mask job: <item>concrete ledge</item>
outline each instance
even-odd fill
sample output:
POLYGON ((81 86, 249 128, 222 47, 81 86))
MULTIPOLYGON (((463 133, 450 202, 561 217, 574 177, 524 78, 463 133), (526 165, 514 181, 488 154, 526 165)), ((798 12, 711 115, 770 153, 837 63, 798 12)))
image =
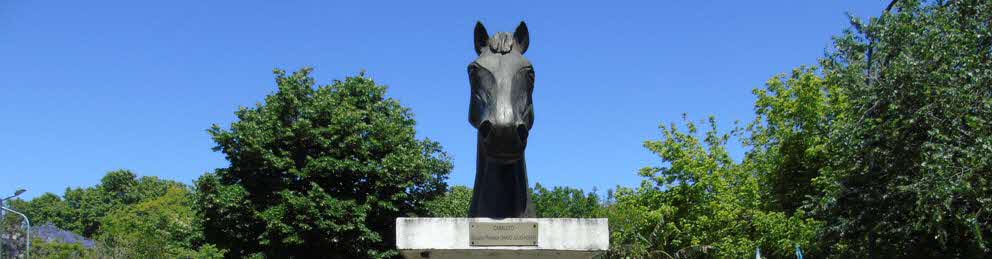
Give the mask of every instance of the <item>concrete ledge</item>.
POLYGON ((607 219, 547 218, 521 218, 501 219, 477 218, 397 218, 396 223, 397 247, 406 258, 476 258, 480 257, 495 258, 590 258, 603 253, 609 249, 609 232, 607 219), (490 223, 538 223, 538 246, 471 246, 469 235, 470 224, 475 222, 490 223))

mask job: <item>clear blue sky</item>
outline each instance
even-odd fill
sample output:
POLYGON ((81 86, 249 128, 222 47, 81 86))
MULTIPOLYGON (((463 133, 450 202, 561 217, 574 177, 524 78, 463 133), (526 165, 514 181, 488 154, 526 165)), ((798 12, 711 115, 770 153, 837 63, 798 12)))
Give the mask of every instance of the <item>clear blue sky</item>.
MULTIPOLYGON (((204 172, 228 165, 222 154, 210 151, 214 144, 205 130, 215 123, 228 126, 239 106, 252 106, 275 89, 272 68, 292 70, 311 65, 321 85, 365 69, 379 83, 389 85, 389 95, 414 111, 419 136, 438 140, 453 157, 455 168, 448 183, 471 186, 474 177, 475 133, 467 122, 468 84, 465 66, 474 59, 471 31, 476 20, 484 21, 490 32, 512 31, 521 19, 527 22, 532 36, 528 56, 535 65, 537 78, 534 96, 536 121, 527 151, 530 180, 544 184, 605 189, 639 184, 638 168, 662 163, 641 145, 646 140, 659 138, 658 123, 678 122, 683 112, 698 120, 714 114, 726 129, 734 120, 749 121, 753 115, 752 88, 759 87, 770 77, 803 64, 814 64, 830 44, 830 38, 848 27, 845 11, 863 17, 880 14, 888 0, 798 1, 590 1, 598 4, 542 1, 393 1, 34 1, 0 0, 0 195, 21 187, 30 189, 27 199, 48 192, 62 193, 66 187, 94 185, 107 171, 126 167, 138 173, 190 183, 204 172)), ((744 149, 732 143, 732 151, 739 159, 744 149)))

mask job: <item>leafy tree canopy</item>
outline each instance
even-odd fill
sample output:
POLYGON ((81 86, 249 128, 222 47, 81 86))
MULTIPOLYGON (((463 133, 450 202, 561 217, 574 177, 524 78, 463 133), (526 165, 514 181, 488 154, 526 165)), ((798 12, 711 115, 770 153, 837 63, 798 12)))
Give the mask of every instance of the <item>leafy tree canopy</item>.
POLYGON ((975 258, 992 253, 992 216, 987 210, 992 204, 992 91, 992 2, 976 0, 954 1, 930 1, 906 0, 896 2, 892 9, 879 17, 864 21, 852 18, 853 29, 835 38, 834 49, 821 61, 826 80, 849 98, 849 105, 832 125, 828 135, 829 161, 821 176, 813 181, 824 191, 817 204, 816 216, 827 223, 822 241, 831 254, 891 257, 964 257, 975 258))
POLYGON ((24 204, 19 208, 37 224, 52 223, 57 227, 81 234, 88 238, 93 238, 100 232, 102 218, 112 211, 119 209, 164 195, 168 189, 173 187, 184 188, 183 184, 175 181, 165 180, 150 176, 139 177, 131 171, 122 169, 108 172, 101 180, 98 185, 84 188, 68 188, 63 197, 49 193, 44 194, 24 204))
POLYGON ((586 218, 597 217, 602 207, 602 203, 594 190, 588 194, 577 188, 567 187, 554 187, 550 190, 538 183, 533 187, 532 197, 538 218, 586 218))
POLYGON ((14 200, 10 205, 26 214, 35 226, 46 226, 35 230, 48 229, 55 232, 77 233, 87 238, 97 240, 97 247, 93 249, 77 242, 62 242, 65 240, 37 239, 32 250, 37 255, 55 257, 151 257, 155 258, 191 255, 210 257, 220 255, 221 251, 207 247, 207 253, 198 253, 203 245, 198 224, 194 221, 191 209, 189 187, 181 183, 148 176, 139 177, 129 170, 116 170, 107 173, 96 186, 81 188, 68 188, 62 197, 48 192, 29 201, 14 200))
POLYGON ((98 237, 101 247, 101 252, 115 257, 132 258, 215 258, 223 256, 223 252, 215 249, 211 244, 201 248, 197 247, 202 242, 202 232, 196 220, 192 205, 192 193, 184 186, 170 186, 166 193, 159 197, 153 198, 134 205, 112 211, 106 216, 101 219, 102 230, 98 237))
POLYGON ((605 210, 611 224, 611 254, 616 257, 625 258, 710 256, 738 258, 753 256, 755 247, 762 247, 766 255, 779 256, 791 255, 796 245, 808 246, 812 241, 819 223, 799 216, 763 209, 761 177, 754 170, 754 163, 747 161, 740 163, 732 160, 725 146, 731 135, 718 133, 715 120, 711 117, 705 124, 709 129, 702 134, 695 123, 686 120, 684 131, 675 125, 661 126, 662 139, 645 142, 645 147, 662 158, 663 166, 646 166, 639 173, 647 179, 637 189, 620 188, 613 194, 615 201, 605 210))
POLYGON ((451 187, 443 196, 429 202, 427 211, 433 216, 438 217, 468 217, 468 214, 473 193, 472 189, 468 187, 459 185, 451 187))
POLYGON ((214 150, 224 153, 231 166, 203 176, 197 182, 197 202, 203 218, 206 238, 211 243, 240 255, 262 254, 271 257, 302 256, 318 254, 348 258, 393 256, 395 217, 428 215, 426 203, 443 194, 446 189, 445 180, 452 167, 450 160, 435 141, 416 139, 413 115, 397 101, 386 97, 386 88, 363 75, 316 87, 309 67, 289 75, 279 69, 275 71, 278 90, 253 108, 241 108, 236 113, 238 120, 225 129, 215 124, 209 131, 217 145, 214 150))

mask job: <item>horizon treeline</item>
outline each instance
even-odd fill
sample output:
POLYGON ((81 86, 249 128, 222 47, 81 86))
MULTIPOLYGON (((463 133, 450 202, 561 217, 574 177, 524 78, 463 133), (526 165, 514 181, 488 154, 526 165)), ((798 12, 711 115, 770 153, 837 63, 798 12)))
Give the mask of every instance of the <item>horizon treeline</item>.
MULTIPOLYGON (((661 122, 658 137, 642 144, 659 159, 635 172, 644 179, 639 186, 617 186, 604 196, 578 188, 534 186, 532 193, 539 217, 608 217, 612 244, 607 258, 741 258, 754 256, 756 249, 769 258, 793 258, 798 252, 812 258, 992 258, 992 132, 992 1, 972 0, 948 1, 897 0, 879 16, 866 20, 850 17, 851 26, 835 37, 816 65, 801 65, 774 76, 754 90, 754 118, 722 133, 715 117, 697 119, 684 114, 682 122, 661 122), (726 145, 741 144, 746 150, 741 162, 730 158, 726 145)), ((190 185, 120 170, 109 172, 97 186, 67 189, 63 195, 47 193, 29 201, 14 200, 9 205, 26 213, 37 226, 48 223, 96 242, 94 247, 36 239, 33 255, 69 258, 113 257, 250 258, 328 256, 339 258, 397 258, 393 237, 395 217, 465 217, 471 200, 472 188, 446 184, 453 165, 439 142, 416 138, 412 113, 397 100, 386 97, 386 88, 361 74, 318 86, 308 67, 293 73, 275 70, 277 90, 256 106, 237 109, 238 120, 226 127, 214 125, 208 131, 230 166, 206 173, 190 185)), ((15 217, 7 217, 3 228, 19 232, 15 217)))

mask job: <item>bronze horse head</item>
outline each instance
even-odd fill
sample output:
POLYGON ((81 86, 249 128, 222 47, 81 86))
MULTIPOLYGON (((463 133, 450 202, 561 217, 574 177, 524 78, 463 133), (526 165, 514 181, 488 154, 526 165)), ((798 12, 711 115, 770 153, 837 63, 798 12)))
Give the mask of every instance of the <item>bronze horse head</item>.
POLYGON ((529 45, 529 34, 526 24, 521 22, 514 33, 500 32, 490 36, 480 21, 476 25, 474 35, 474 48, 479 57, 469 64, 468 71, 471 88, 471 98, 469 112, 469 123, 478 130, 477 172, 470 212, 471 217, 505 218, 510 217, 534 217, 534 212, 528 188, 524 155, 529 132, 533 125, 534 117, 532 97, 535 77, 533 67, 529 60, 523 56, 529 45))

